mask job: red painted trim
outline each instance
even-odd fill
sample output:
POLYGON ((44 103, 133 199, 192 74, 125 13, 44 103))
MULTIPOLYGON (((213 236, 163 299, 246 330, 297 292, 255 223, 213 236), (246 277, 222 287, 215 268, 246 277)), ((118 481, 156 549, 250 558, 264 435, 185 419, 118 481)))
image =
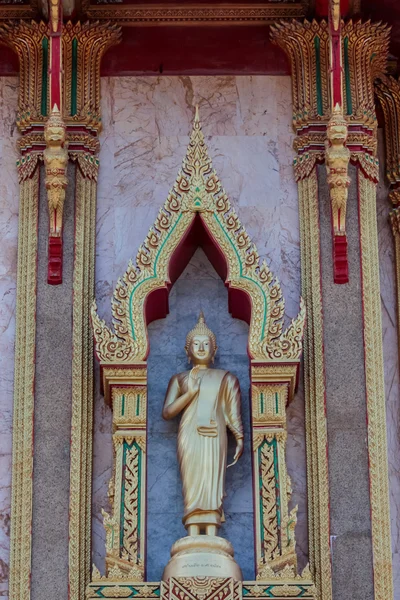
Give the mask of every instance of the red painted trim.
POLYGON ((210 27, 193 25, 189 27, 181 26, 155 27, 122 27, 122 42, 112 47, 107 51, 101 64, 101 76, 176 75, 180 76, 197 75, 290 75, 289 61, 283 50, 269 40, 269 29, 267 25, 253 26, 214 26, 210 27))
POLYGON ((342 96, 342 74, 341 51, 341 39, 340 28, 336 31, 332 29, 331 39, 332 61, 332 90, 333 108, 338 103, 341 107, 343 103, 342 96))
POLYGON ((51 110, 55 103, 61 111, 61 83, 60 79, 62 66, 61 63, 61 36, 57 34, 55 35, 51 35, 50 39, 51 57, 49 73, 50 85, 50 108, 51 110))
POLYGON ((347 236, 345 235, 334 235, 333 242, 333 254, 334 276, 334 283, 339 284, 344 284, 349 282, 348 252, 347 251, 348 247, 347 236))
POLYGON ((49 236, 48 255, 48 272, 47 283, 53 285, 58 285, 62 283, 62 241, 61 237, 57 237, 49 236))

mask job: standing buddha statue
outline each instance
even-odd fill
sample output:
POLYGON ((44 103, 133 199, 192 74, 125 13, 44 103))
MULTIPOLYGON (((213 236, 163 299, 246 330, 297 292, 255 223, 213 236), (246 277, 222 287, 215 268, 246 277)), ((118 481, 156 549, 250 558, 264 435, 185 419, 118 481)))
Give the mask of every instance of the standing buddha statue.
POLYGON ((178 456, 183 487, 184 511, 183 520, 188 536, 175 543, 171 551, 171 559, 162 577, 187 575, 190 568, 194 569, 193 575, 231 575, 241 580, 240 570, 233 558, 233 549, 229 542, 216 535, 223 519, 223 500, 225 493, 225 477, 227 466, 227 427, 236 439, 236 449, 232 465, 236 463, 243 452, 243 427, 241 417, 241 395, 238 378, 228 371, 211 368, 217 348, 215 335, 206 324, 203 313, 200 313, 198 323, 187 335, 185 349, 189 362, 193 363, 192 369, 173 376, 169 383, 163 409, 163 418, 170 419, 182 413, 178 435, 178 456), (205 573, 201 566, 214 564, 217 573, 205 573))

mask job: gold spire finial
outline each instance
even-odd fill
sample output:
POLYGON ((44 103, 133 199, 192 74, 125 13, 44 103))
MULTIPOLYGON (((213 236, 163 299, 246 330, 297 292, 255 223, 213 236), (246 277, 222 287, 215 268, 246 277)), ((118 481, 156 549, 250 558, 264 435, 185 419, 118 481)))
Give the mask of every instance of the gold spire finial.
POLYGON ((199 113, 199 106, 200 105, 196 104, 195 109, 195 123, 199 123, 200 122, 199 113))
POLYGON ((216 337, 214 333, 210 330, 206 323, 203 311, 201 310, 199 314, 198 322, 192 330, 187 334, 185 348, 186 353, 189 353, 190 345, 193 339, 197 335, 207 335, 210 339, 213 345, 214 351, 214 357, 217 350, 216 337))

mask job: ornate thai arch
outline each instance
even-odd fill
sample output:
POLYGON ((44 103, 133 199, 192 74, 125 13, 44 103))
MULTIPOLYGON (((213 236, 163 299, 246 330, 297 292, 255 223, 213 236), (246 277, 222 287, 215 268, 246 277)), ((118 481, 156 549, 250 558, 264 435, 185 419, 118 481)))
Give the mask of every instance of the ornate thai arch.
MULTIPOLYGON (((251 377, 251 416, 253 451, 253 477, 256 567, 257 579, 272 586, 292 585, 290 596, 312 598, 315 591, 308 568, 298 576, 295 545, 296 508, 289 512, 288 505, 291 489, 285 461, 286 433, 286 405, 293 397, 298 373, 305 319, 305 306, 300 298, 300 313, 284 331, 284 300, 278 279, 274 277, 265 261, 260 261, 257 249, 241 223, 211 164, 197 110, 187 152, 176 181, 137 255, 136 264, 131 263, 117 284, 112 302, 113 328, 108 327, 98 314, 96 304, 92 308, 92 319, 97 357, 100 361, 105 398, 113 407, 113 434, 115 453, 114 475, 110 486, 111 514, 103 513, 106 532, 106 573, 103 577, 95 566, 89 596, 113 597, 115 584, 132 586, 132 596, 140 597, 145 586, 146 536, 146 475, 147 357, 150 351, 147 326, 152 321, 168 314, 168 292, 200 245, 228 288, 230 313, 249 323, 248 351, 251 377)), ((259 594, 254 583, 244 582, 249 597, 259 594)), ((149 596, 161 593, 154 588, 149 596)))
POLYGON ((156 318, 166 316, 167 304, 162 300, 186 264, 182 262, 192 255, 187 252, 195 241, 203 248, 217 271, 223 278, 230 291, 230 306, 236 316, 249 323, 248 353, 251 360, 298 361, 300 357, 305 314, 304 302, 300 301, 300 314, 283 333, 284 300, 279 282, 272 274, 265 261, 260 263, 257 249, 244 228, 229 200, 213 167, 205 143, 197 111, 187 153, 176 181, 147 236, 137 253, 136 265, 130 263, 125 274, 118 282, 112 303, 114 333, 98 317, 95 304, 92 313, 98 359, 103 363, 118 358, 120 363, 128 363, 147 358, 149 351, 147 324, 156 318), (183 248, 186 258, 181 256, 183 248))

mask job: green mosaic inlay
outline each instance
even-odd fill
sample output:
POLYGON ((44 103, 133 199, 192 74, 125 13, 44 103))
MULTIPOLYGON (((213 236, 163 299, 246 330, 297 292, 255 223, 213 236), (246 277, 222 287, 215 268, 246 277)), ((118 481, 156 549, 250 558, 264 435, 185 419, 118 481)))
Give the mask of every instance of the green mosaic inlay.
POLYGON ((345 86, 346 97, 347 111, 346 115, 351 115, 353 111, 352 104, 351 86, 350 77, 349 54, 349 38, 346 36, 343 43, 344 49, 344 64, 345 86))
MULTIPOLYGON (((138 538, 140 541, 141 527, 141 485, 142 463, 142 452, 140 446, 134 441, 130 444, 124 440, 123 449, 123 458, 122 465, 123 473, 125 472, 126 462, 126 456, 128 451, 130 451, 134 446, 138 452, 138 508, 137 506, 138 514, 138 523, 137 527, 138 531, 138 538)), ((123 549, 124 523, 124 515, 125 507, 124 503, 125 495, 125 479, 123 475, 123 481, 121 493, 120 520, 120 548, 123 549)), ((138 550, 138 555, 141 553, 138 550)))
POLYGON ((121 416, 124 416, 125 412, 125 395, 122 395, 121 408, 121 416))
MULTIPOLYGON (((241 259, 237 249, 215 213, 213 216, 218 224, 225 237, 234 251, 238 259, 239 267, 240 277, 249 281, 259 288, 263 301, 263 308, 264 316, 260 340, 264 338, 266 317, 268 305, 264 290, 258 281, 244 275, 243 274, 243 269, 241 259)), ((135 341, 136 339, 134 325, 133 321, 132 306, 133 295, 140 286, 146 282, 157 277, 157 266, 159 258, 165 245, 173 233, 179 222, 182 217, 181 213, 163 242, 156 256, 154 263, 153 275, 139 282, 131 291, 129 303, 129 313, 132 336, 135 341)))
POLYGON ((260 413, 263 414, 264 414, 264 395, 262 392, 260 395, 260 413))
POLYGON ((41 102, 41 116, 47 116, 48 90, 48 38, 43 36, 42 45, 42 79, 41 102))
POLYGON ((321 71, 320 46, 320 40, 319 36, 315 36, 314 41, 315 54, 316 68, 316 79, 317 111, 318 115, 323 116, 322 88, 321 71))
POLYGON ((140 394, 138 394, 136 400, 136 416, 139 416, 140 406, 140 394))
POLYGON ((132 309, 132 302, 133 296, 136 290, 143 284, 147 281, 156 278, 157 274, 157 265, 160 254, 162 251, 165 244, 172 234, 179 222, 182 217, 182 214, 180 214, 176 222, 171 229, 169 233, 162 244, 157 254, 155 259, 154 266, 153 275, 143 280, 136 285, 132 290, 130 295, 129 306, 129 310, 131 329, 133 339, 136 340, 135 332, 134 327, 132 309))
POLYGON ((276 391, 275 396, 275 413, 278 414, 279 412, 279 401, 278 394, 276 391))
POLYGON ((76 37, 72 41, 72 56, 71 79, 71 116, 77 115, 77 87, 78 55, 78 41, 76 37))

